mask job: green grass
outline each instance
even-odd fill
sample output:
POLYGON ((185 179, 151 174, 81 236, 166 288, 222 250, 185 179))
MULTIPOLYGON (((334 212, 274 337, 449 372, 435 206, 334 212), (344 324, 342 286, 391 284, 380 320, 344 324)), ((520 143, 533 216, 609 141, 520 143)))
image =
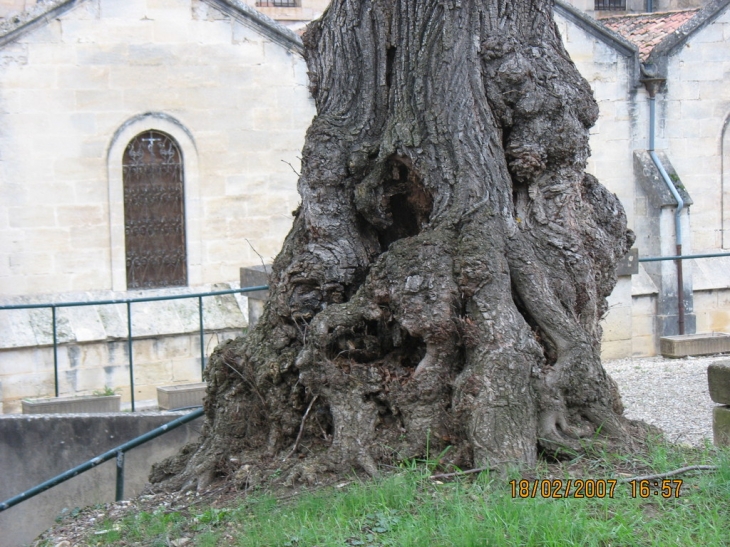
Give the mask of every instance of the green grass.
POLYGON ((572 499, 513 498, 509 480, 523 478, 515 471, 503 477, 484 473, 441 483, 429 479, 429 465, 408 465, 377 481, 361 482, 355 478, 347 486, 327 488, 282 500, 266 494, 250 495, 225 508, 191 506, 180 510, 159 509, 101 523, 89 544, 163 546, 176 545, 180 538, 188 538, 187 547, 242 546, 300 547, 393 546, 403 547, 460 546, 654 546, 730 546, 730 451, 713 449, 693 450, 658 443, 642 458, 603 454, 599 457, 585 457, 559 467, 543 465, 533 473, 538 477, 616 479, 633 468, 660 473, 691 464, 714 464, 719 471, 682 475, 683 483, 678 499, 651 495, 648 499, 631 498, 631 487, 623 482, 616 485, 613 498, 572 499))

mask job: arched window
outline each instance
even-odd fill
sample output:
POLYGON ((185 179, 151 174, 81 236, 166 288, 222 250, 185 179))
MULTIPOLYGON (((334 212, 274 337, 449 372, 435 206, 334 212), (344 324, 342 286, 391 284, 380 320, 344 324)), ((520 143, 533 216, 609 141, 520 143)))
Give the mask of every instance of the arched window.
POLYGON ((178 145, 172 137, 159 131, 149 130, 139 134, 130 141, 124 152, 122 164, 124 195, 124 222, 127 289, 154 288, 187 285, 183 158, 178 145))

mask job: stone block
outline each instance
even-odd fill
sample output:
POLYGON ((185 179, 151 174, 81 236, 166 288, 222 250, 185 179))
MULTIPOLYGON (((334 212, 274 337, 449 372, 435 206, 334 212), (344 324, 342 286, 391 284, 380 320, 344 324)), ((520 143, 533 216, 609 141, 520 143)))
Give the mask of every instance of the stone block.
POLYGON ((725 405, 730 405, 730 360, 727 360, 709 364, 707 372, 710 397, 714 402, 725 405))
POLYGON ((619 359, 629 357, 632 355, 632 339, 625 339, 627 340, 603 341, 601 345, 601 359, 604 360, 619 359))
MULTIPOLYGON (((200 360, 199 337, 191 338, 191 352, 188 356, 175 359, 173 359, 171 364, 172 372, 172 381, 167 383, 196 383, 201 381, 202 375, 202 370, 200 360)), ((204 345, 204 353, 209 355, 214 346, 214 343, 204 345)))
POLYGON ((191 354, 191 337, 189 335, 171 336, 154 338, 153 349, 156 358, 160 360, 164 359, 186 357, 191 354))
POLYGON ((706 62, 702 63, 692 63, 680 68, 679 73, 681 80, 692 81, 722 80, 724 76, 723 63, 719 62, 706 62))
POLYGON ((624 340, 632 338, 632 323, 631 308, 627 306, 611 307, 601 325, 603 329, 603 340, 608 341, 624 340))
POLYGON ((107 111, 123 111, 122 101, 123 95, 121 91, 117 90, 75 90, 76 108, 80 110, 107 111))
POLYGON ((172 364, 170 361, 158 362, 144 362, 141 360, 135 364, 135 388, 138 386, 156 386, 162 384, 169 384, 172 380, 172 364))
POLYGON ((714 444, 717 446, 730 447, 730 406, 715 406, 713 410, 713 430, 714 444))
MULTIPOLYGON (((669 206, 676 206, 676 201, 671 194, 648 152, 644 150, 636 150, 634 153, 634 172, 641 186, 647 195, 652 207, 657 208, 669 206)), ((663 152, 657 152, 657 154, 670 177, 676 182, 678 182, 678 189, 686 205, 691 205, 693 202, 682 186, 679 177, 666 156, 663 152)))
MULTIPOLYGON (((153 42, 160 44, 173 43, 186 43, 194 36, 199 35, 198 26, 191 21, 177 21, 173 22, 163 19, 159 19, 152 22, 153 32, 153 42)), ((230 42, 230 26, 228 36, 230 42)))
POLYGON ((23 414, 68 414, 91 413, 121 412, 121 396, 116 395, 112 396, 65 397, 45 399, 26 399, 22 401, 22 406, 23 414))
POLYGON ((193 384, 185 384, 169 386, 162 386, 157 388, 157 397, 159 409, 168 410, 202 405, 206 390, 207 383, 195 383, 193 384))
POLYGON ((8 212, 10 227, 17 228, 25 228, 52 227, 56 227, 55 213, 54 208, 50 206, 36 205, 32 207, 13 207, 9 208, 8 212))
MULTIPOLYGON (((56 209, 56 219, 60 227, 83 226, 87 227, 92 226, 106 225, 108 221, 108 216, 103 205, 72 205, 68 206, 58 206, 56 209)), ((91 160, 92 167, 96 167, 99 162, 95 160, 91 160)), ((76 158, 74 162, 80 162, 76 158)))
POLYGON ((682 357, 700 355, 709 355, 730 352, 730 334, 719 332, 711 333, 689 334, 684 335, 666 336, 660 338, 660 351, 663 356, 668 357, 682 357))
MULTIPOLYGON (((53 267, 53 263, 52 256, 47 253, 17 253, 10 256, 10 266, 11 272, 27 276, 31 276, 35 274, 40 274, 51 271, 53 267)), ((20 294, 23 291, 16 291, 20 294)))
POLYGON ((106 66, 117 65, 126 65, 133 56, 128 45, 124 42, 110 45, 98 44, 79 44, 76 48, 76 57, 78 65, 102 65, 106 66))
MULTIPOLYGON (((240 268, 240 287, 242 288, 269 285, 269 275, 271 271, 271 266, 259 265, 240 268)), ((269 294, 268 290, 257 291, 244 293, 249 299, 255 299, 264 300, 268 298, 269 294)))
POLYGON ((188 107, 188 106, 181 90, 170 88, 158 88, 145 90, 133 89, 126 89, 123 94, 124 98, 123 106, 127 108, 136 111, 183 109, 188 107))
MULTIPOLYGON (((217 20, 209 21, 203 24, 199 24, 191 25, 191 35, 199 42, 208 45, 213 44, 218 45, 222 49, 231 46, 232 40, 232 26, 230 20, 223 20, 217 20)), ((186 41, 191 37, 187 37, 183 39, 186 41)))
POLYGON ((656 336, 634 336, 632 339, 632 356, 637 357, 655 356, 657 352, 656 345, 656 336))

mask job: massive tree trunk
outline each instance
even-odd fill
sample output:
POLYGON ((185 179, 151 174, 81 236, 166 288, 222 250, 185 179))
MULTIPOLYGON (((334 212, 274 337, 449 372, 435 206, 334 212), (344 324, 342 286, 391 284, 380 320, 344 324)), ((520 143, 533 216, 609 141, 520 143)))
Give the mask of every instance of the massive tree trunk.
MULTIPOLYGON (((552 0, 336 0, 303 37, 317 114, 306 136, 299 190, 303 200, 271 276, 271 295, 260 323, 245 337, 215 350, 208 371, 207 422, 201 446, 192 451, 180 480, 204 486, 217 475, 232 474, 243 481, 262 473, 267 462, 295 462, 293 478, 360 468, 375 475, 379 463, 439 453, 449 446, 445 459, 462 466, 534 464, 539 452, 581 448, 581 439, 604 435, 622 441, 629 437, 617 390, 600 363, 601 318, 616 280, 615 265, 633 243, 620 202, 585 171, 589 130, 599 114, 590 89, 567 55, 552 19, 552 0)), ((170 463, 155 470, 158 480, 172 474, 170 463)))

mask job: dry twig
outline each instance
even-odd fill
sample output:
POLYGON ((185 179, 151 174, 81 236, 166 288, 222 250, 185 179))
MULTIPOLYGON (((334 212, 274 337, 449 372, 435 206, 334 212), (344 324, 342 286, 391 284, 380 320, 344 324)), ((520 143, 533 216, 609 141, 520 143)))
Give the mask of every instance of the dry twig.
POLYGON ((286 461, 296 450, 301 439, 303 432, 305 422, 313 406, 319 395, 317 393, 310 402, 307 408, 303 417, 300 425, 300 429, 293 446, 290 452, 284 457, 283 461, 286 461))
POLYGON ((649 475, 626 478, 621 479, 620 482, 629 482, 636 481, 660 479, 692 471, 714 471, 718 469, 718 466, 704 465, 694 465, 685 467, 672 471, 664 473, 649 475))
POLYGON ((490 466, 484 466, 482 467, 476 468, 462 471, 432 475, 429 478, 433 480, 448 478, 465 475, 477 473, 490 469, 490 466))

